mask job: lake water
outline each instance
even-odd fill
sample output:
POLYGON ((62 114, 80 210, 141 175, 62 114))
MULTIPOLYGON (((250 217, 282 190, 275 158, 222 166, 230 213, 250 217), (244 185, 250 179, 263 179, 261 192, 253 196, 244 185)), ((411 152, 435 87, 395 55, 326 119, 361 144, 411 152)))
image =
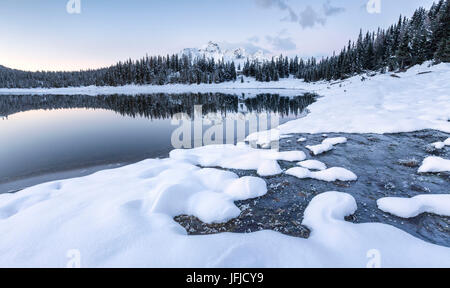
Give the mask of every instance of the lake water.
MULTIPOLYGON (((174 147, 172 139, 173 132, 183 123, 201 119, 203 132, 227 119, 240 119, 244 117, 245 127, 243 135, 238 133, 238 124, 235 125, 232 142, 242 141, 252 129, 252 119, 256 119, 262 129, 263 118, 267 117, 267 128, 271 128, 270 121, 275 117, 282 123, 305 115, 306 107, 315 101, 314 95, 301 95, 294 97, 284 97, 279 95, 267 94, 251 97, 220 94, 180 94, 174 95, 156 94, 154 95, 124 96, 117 95, 101 96, 0 96, 0 193, 13 192, 38 183, 90 174, 96 171, 128 164, 149 158, 166 157, 174 147), (202 105, 201 115, 195 116, 195 105, 202 105), (182 119, 186 122, 173 121, 182 119)), ((191 145, 199 142, 199 136, 192 131, 191 145)), ((226 142, 220 138, 213 137, 215 141, 226 142)), ((223 126, 225 136, 226 125, 223 126)))

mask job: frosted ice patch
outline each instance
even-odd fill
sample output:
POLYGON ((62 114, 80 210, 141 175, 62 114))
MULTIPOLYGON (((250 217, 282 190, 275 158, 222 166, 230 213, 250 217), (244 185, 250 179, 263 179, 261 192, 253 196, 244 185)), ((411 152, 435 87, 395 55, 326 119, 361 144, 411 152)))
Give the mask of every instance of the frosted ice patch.
POLYGON ((445 159, 438 157, 432 156, 426 158, 418 170, 419 173, 430 173, 449 172, 450 170, 450 160, 445 159))
POLYGON ((379 199, 377 202, 378 208, 383 211, 402 218, 412 218, 424 213, 429 213, 444 216, 450 217, 450 195, 445 194, 441 195, 421 195, 411 198, 400 198, 390 197, 379 199))

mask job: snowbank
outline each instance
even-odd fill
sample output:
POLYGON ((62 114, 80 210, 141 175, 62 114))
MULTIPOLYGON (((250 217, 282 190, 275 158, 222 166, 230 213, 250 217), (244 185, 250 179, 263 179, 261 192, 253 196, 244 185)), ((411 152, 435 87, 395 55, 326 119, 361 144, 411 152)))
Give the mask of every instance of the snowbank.
POLYGON ((277 161, 278 160, 293 162, 294 161, 301 161, 307 158, 303 151, 296 151, 280 152, 273 150, 269 150, 255 149, 242 143, 235 145, 211 145, 188 150, 181 149, 172 151, 169 158, 185 161, 195 165, 199 165, 203 167, 219 167, 227 169, 254 170, 261 176, 273 176, 283 173, 277 161))
POLYGON ((251 96, 263 93, 280 94, 287 96, 296 96, 301 95, 306 92, 304 89, 304 81, 292 78, 286 79, 282 79, 278 82, 257 82, 254 78, 248 77, 244 77, 244 83, 241 83, 240 79, 234 82, 227 82, 216 84, 191 84, 193 85, 185 84, 151 85, 129 85, 114 87, 110 86, 100 87, 95 86, 60 88, 41 88, 19 89, 12 89, 0 88, 0 96, 3 95, 87 95, 91 96, 106 95, 132 95, 162 93, 176 94, 189 93, 222 93, 240 96, 244 93, 251 96))
POLYGON ((420 167, 419 166, 418 172, 421 173, 433 173, 446 172, 450 172, 450 160, 447 160, 439 157, 431 156, 425 159, 420 167))
POLYGON ((327 169, 322 171, 312 172, 305 168, 299 167, 295 167, 286 171, 285 173, 292 176, 296 177, 300 179, 304 179, 309 178, 327 182, 342 181, 356 181, 357 177, 354 173, 344 168, 336 167, 327 169))
POLYGON ((173 220, 173 216, 183 213, 194 213, 205 217, 211 221, 221 221, 238 212, 230 200, 257 196, 265 193, 265 185, 257 178, 238 178, 232 173, 211 169, 201 169, 183 162, 167 159, 163 160, 150 160, 122 168, 100 172, 86 177, 44 184, 24 190, 16 194, 0 195, 0 209, 2 217, 0 221, 0 267, 64 267, 69 263, 68 251, 79 251, 81 267, 347 267, 363 267, 373 265, 373 251, 380 255, 375 264, 384 267, 450 267, 450 249, 426 243, 394 227, 383 224, 353 224, 344 221, 344 217, 354 213, 357 208, 354 198, 347 194, 332 192, 321 194, 312 200, 305 212, 303 224, 313 231, 309 239, 294 238, 270 231, 246 234, 227 233, 204 236, 187 236, 185 230, 173 220))
POLYGON ((378 208, 385 212, 389 213, 396 216, 404 218, 412 218, 424 213, 430 213, 450 217, 450 195, 420 195, 409 199, 407 198, 398 198, 390 197, 377 200, 378 208))
MULTIPOLYGON (((436 129, 450 134, 450 78, 450 63, 444 63, 430 67, 428 63, 410 68, 407 72, 398 74, 401 78, 391 77, 390 73, 376 75, 361 82, 361 76, 356 76, 333 85, 327 82, 309 83, 303 83, 303 89, 315 92, 323 97, 308 107, 309 113, 306 117, 288 122, 277 127, 271 136, 300 133, 309 133, 313 134, 320 133, 376 133, 380 134, 418 131, 426 129, 436 129), (432 73, 419 74, 419 72, 428 72, 432 73)), ((249 139, 257 139, 258 135, 250 135, 249 139)), ((268 132, 259 132, 265 134, 268 132)))

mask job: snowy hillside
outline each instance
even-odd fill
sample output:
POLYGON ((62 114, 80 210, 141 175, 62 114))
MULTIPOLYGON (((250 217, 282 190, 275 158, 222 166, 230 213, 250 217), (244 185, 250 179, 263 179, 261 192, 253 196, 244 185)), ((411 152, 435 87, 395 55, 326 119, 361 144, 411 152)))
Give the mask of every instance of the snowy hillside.
POLYGON ((192 59, 205 57, 208 59, 222 60, 223 58, 227 63, 232 61, 236 64, 236 68, 241 63, 241 68, 247 59, 252 61, 255 60, 260 61, 267 60, 271 58, 271 56, 266 54, 260 50, 253 53, 248 52, 245 48, 239 47, 232 49, 223 49, 216 43, 210 41, 209 43, 200 48, 187 48, 182 50, 179 54, 180 56, 185 55, 192 58, 192 59))
POLYGON ((302 83, 294 86, 315 92, 323 97, 309 107, 310 112, 306 117, 288 122, 273 130, 253 134, 248 137, 248 141, 255 141, 262 145, 266 145, 272 140, 277 140, 279 136, 296 133, 327 133, 332 132, 355 133, 391 133, 410 132, 428 129, 432 129, 450 133, 450 75, 450 64, 444 63, 433 66, 428 63, 412 67, 404 73, 368 75, 359 75, 343 81, 333 82, 302 83))

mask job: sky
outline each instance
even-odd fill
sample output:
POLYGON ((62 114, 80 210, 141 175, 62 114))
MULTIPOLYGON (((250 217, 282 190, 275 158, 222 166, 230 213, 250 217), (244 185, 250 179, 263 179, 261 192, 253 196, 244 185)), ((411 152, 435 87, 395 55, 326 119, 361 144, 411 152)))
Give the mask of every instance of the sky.
POLYGON ((162 55, 177 53, 183 49, 201 47, 209 41, 215 42, 226 48, 234 48, 243 47, 250 51, 262 50, 269 54, 308 57, 312 56, 321 57, 340 50, 351 39, 356 39, 360 29, 367 30, 376 30, 378 26, 385 28, 397 21, 400 14, 410 17, 416 8, 422 6, 428 9, 434 1, 430 0, 0 0, 0 65, 22 70, 74 70, 105 67, 129 58, 137 59, 147 55, 162 55))

